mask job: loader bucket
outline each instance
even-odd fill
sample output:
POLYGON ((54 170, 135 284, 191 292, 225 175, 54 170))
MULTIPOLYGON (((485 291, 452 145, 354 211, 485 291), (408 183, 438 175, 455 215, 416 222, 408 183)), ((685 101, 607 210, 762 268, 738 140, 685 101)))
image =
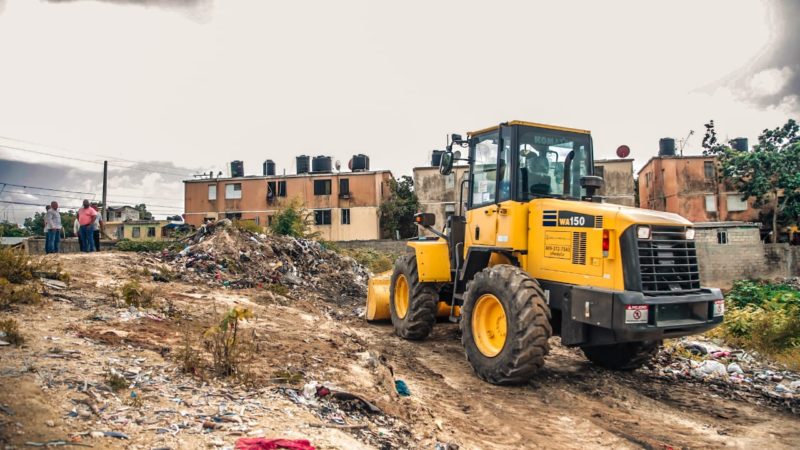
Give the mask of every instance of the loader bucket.
MULTIPOLYGON (((374 321, 389 320, 391 317, 389 304, 390 300, 390 286, 392 271, 386 271, 371 277, 368 282, 368 292, 366 310, 366 317, 367 321, 374 321)), ((450 306, 443 301, 438 303, 437 317, 444 318, 450 316, 450 306)), ((460 307, 456 307, 456 316, 460 316, 460 307)))

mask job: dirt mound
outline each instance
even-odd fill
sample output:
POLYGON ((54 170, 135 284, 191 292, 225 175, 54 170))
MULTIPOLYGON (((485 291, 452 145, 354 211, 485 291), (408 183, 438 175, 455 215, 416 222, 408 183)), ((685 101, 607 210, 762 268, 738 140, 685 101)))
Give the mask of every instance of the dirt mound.
POLYGON ((178 253, 165 253, 162 257, 179 277, 185 281, 224 286, 237 289, 250 288, 265 288, 280 294, 311 296, 321 298, 342 306, 353 306, 364 302, 368 271, 353 259, 326 249, 317 241, 289 237, 260 234, 236 228, 226 219, 216 224, 202 227, 197 233, 187 239, 186 247, 178 253))

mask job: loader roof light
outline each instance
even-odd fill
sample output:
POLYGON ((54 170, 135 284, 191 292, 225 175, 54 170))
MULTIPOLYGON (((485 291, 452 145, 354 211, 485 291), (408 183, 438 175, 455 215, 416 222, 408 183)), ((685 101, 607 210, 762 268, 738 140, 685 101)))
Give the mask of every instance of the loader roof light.
POLYGON ((686 240, 694 240, 695 236, 695 229, 691 228, 688 228, 685 233, 685 236, 686 240))
POLYGON ((638 226, 637 229, 637 235, 638 239, 650 239, 651 233, 651 228, 648 226, 638 226))

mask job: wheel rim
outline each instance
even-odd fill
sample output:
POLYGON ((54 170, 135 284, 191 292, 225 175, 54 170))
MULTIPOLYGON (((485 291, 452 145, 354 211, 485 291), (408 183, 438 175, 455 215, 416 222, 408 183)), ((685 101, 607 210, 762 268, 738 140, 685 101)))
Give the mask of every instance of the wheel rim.
POLYGON ((505 344, 507 332, 506 315, 503 307, 498 298, 492 294, 483 294, 477 301, 472 314, 472 335, 478 349, 485 357, 493 357, 501 352, 505 344))
POLYGON ((404 319, 408 311, 409 295, 409 291, 407 279, 404 274, 399 274, 395 282, 394 299, 395 312, 400 319, 404 319))

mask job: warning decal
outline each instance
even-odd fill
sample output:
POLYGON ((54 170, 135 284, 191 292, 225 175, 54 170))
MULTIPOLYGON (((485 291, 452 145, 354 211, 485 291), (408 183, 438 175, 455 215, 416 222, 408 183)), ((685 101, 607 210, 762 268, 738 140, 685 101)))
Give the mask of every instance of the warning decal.
POLYGON ((544 257, 560 259, 571 260, 573 251, 572 232, 552 231, 546 231, 544 237, 544 257))
POLYGON ((625 323, 648 323, 648 305, 626 305, 625 323))

